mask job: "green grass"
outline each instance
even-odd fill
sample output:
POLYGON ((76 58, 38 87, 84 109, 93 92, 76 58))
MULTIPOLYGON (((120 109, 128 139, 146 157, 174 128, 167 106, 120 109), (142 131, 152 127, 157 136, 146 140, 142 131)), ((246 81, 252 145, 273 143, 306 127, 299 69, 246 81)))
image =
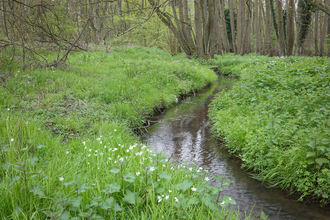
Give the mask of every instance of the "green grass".
MULTIPOLYGON (((193 165, 184 167, 173 163, 163 156, 152 153, 147 146, 142 145, 134 130, 142 129, 147 117, 155 113, 158 108, 168 107, 177 102, 180 96, 199 90, 217 79, 216 75, 210 70, 195 61, 173 56, 161 50, 137 47, 116 50, 111 53, 99 52, 77 52, 69 57, 70 65, 55 69, 37 69, 24 72, 16 67, 10 72, 5 69, 1 71, 0 104, 0 160, 0 219, 71 219, 151 219, 225 219, 240 219, 238 210, 224 208, 229 204, 235 204, 234 200, 227 196, 217 197, 222 188, 230 184, 231 180, 223 180, 222 186, 212 187, 205 178, 209 177, 207 172, 193 165)), ((51 61, 55 59, 56 54, 50 52, 45 56, 51 61)), ((224 178, 216 175, 217 180, 224 178)))
POLYGON ((272 185, 286 189, 291 193, 296 192, 301 194, 300 200, 316 199, 322 204, 328 204, 330 200, 330 162, 330 129, 329 125, 330 107, 330 59, 317 57, 311 58, 304 57, 272 58, 253 55, 238 57, 228 55, 214 60, 213 62, 221 66, 224 71, 239 74, 241 79, 231 90, 216 97, 212 104, 212 109, 210 114, 214 124, 214 132, 225 139, 231 152, 241 158, 243 162, 242 166, 253 171, 255 177, 272 185))

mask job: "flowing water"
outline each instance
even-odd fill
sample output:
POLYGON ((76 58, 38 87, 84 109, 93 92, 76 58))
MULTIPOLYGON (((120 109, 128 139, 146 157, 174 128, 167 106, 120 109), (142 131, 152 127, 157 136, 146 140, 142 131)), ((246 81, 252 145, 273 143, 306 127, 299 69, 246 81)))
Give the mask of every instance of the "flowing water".
MULTIPOLYGON (((199 93, 197 97, 186 99, 183 103, 179 104, 168 110, 149 130, 150 134, 145 141, 149 142, 156 153, 162 152, 168 156, 173 155, 182 163, 190 163, 193 161, 199 166, 206 167, 212 175, 220 175, 225 174, 226 178, 236 182, 225 188, 222 195, 229 195, 235 199, 242 213, 247 212, 253 209, 253 214, 260 214, 262 210, 270 219, 280 219, 312 220, 316 219, 321 220, 330 219, 330 213, 329 209, 321 208, 316 204, 306 204, 302 202, 296 202, 298 197, 289 196, 283 191, 279 189, 264 187, 261 182, 251 178, 247 171, 240 168, 240 162, 236 159, 231 157, 225 148, 221 147, 222 143, 212 138, 208 124, 209 120, 208 115, 208 106, 214 97, 214 95, 224 89, 230 89, 233 83, 238 80, 231 78, 221 78, 218 82, 203 91, 199 93)), ((211 184, 218 184, 215 180, 211 180, 211 184)))

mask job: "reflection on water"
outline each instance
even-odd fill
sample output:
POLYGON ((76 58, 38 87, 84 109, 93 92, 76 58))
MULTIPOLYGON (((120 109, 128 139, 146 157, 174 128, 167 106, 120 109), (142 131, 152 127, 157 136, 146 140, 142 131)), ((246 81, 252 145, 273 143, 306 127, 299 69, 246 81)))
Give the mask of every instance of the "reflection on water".
MULTIPOLYGON (((161 118, 158 123, 154 125, 149 129, 150 135, 147 140, 151 145, 155 152, 162 152, 168 156, 173 154, 181 163, 194 161, 199 166, 205 166, 212 174, 217 175, 225 174, 227 178, 236 182, 225 189, 223 194, 233 197, 237 202, 242 212, 248 212, 253 209, 256 214, 262 211, 272 219, 295 219, 299 220, 330 219, 330 212, 320 208, 316 205, 312 204, 305 204, 301 202, 295 202, 297 198, 288 197, 284 191, 277 189, 263 187, 260 182, 250 177, 247 172, 241 169, 238 161, 230 157, 227 151, 220 147, 221 143, 211 138, 210 131, 207 124, 209 120, 207 116, 208 106, 213 98, 213 95, 226 88, 230 89, 235 79, 227 78, 220 78, 220 81, 201 93, 197 97, 189 99, 167 111, 161 118)), ((218 184, 214 179, 211 184, 218 184)))

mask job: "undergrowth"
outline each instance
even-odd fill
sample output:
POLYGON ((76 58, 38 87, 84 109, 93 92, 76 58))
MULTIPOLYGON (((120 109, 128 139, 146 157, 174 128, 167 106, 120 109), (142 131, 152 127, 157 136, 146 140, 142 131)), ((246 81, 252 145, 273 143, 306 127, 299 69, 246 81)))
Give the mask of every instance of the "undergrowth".
MULTIPOLYGON (((50 68, 25 71, 18 69, 3 69, 1 73, 0 88, 0 195, 0 219, 7 219, 225 219, 240 219, 240 214, 236 210, 225 208, 230 204, 236 204, 233 198, 221 194, 222 188, 230 184, 232 180, 225 180, 223 176, 211 176, 201 167, 196 167, 192 164, 184 166, 173 163, 170 159, 153 153, 147 146, 143 145, 132 130, 142 129, 146 118, 157 109, 170 106, 178 101, 179 96, 198 90, 217 79, 215 74, 195 61, 173 56, 161 50, 136 47, 116 50, 111 53, 99 52, 77 52, 69 57, 70 65, 55 69, 50 68), (214 178, 222 180, 222 184, 216 188, 207 183, 214 178)), ((46 56, 50 61, 56 59, 56 54, 49 52, 46 56)))
POLYGON ((303 57, 272 58, 255 55, 250 55, 242 57, 230 55, 213 60, 214 64, 219 65, 222 71, 238 74, 241 79, 229 92, 219 94, 212 103, 210 115, 214 124, 214 131, 216 135, 222 137, 227 141, 228 150, 242 159, 242 166, 253 171, 256 178, 287 190, 291 193, 297 192, 301 194, 300 200, 317 200, 322 204, 329 204, 330 188, 330 125, 330 119, 330 60, 326 58, 315 57, 311 58, 303 57))

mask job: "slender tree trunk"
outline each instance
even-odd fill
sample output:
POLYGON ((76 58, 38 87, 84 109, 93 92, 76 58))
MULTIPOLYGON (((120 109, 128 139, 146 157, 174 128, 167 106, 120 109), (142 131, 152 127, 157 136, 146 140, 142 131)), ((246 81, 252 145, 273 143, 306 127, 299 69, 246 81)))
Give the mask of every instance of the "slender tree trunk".
POLYGON ((236 45, 235 40, 236 42, 235 24, 234 14, 233 1, 235 0, 229 0, 230 14, 230 21, 231 31, 232 43, 233 51, 236 55, 237 52, 236 51, 236 45))
POLYGON ((209 54, 211 58, 214 58, 215 50, 215 29, 216 31, 215 24, 215 1, 213 0, 208 0, 208 4, 209 20, 209 37, 210 35, 209 42, 209 54))
POLYGON ((189 44, 192 49, 192 51, 196 51, 195 45, 192 37, 192 34, 191 29, 192 31, 191 25, 191 21, 189 15, 189 7, 188 2, 187 0, 183 0, 184 12, 184 18, 186 23, 185 26, 185 31, 187 35, 187 40, 189 44))
POLYGON ((245 25, 243 34, 242 38, 242 42, 240 55, 243 56, 245 53, 245 49, 248 30, 248 28, 250 17, 250 1, 252 0, 247 0, 246 16, 245 25))
POLYGON ((222 52, 222 42, 221 35, 222 37, 221 23, 219 15, 219 10, 220 10, 218 6, 219 6, 219 4, 217 0, 215 3, 216 4, 215 11, 216 9, 215 13, 216 17, 215 15, 216 21, 215 20, 216 32, 216 52, 217 54, 221 54, 222 52))
POLYGON ((282 10, 282 0, 277 0, 277 10, 278 24, 278 28, 279 42, 280 56, 284 56, 286 55, 285 50, 285 45, 284 30, 284 26, 282 10))
POLYGON ((273 25, 275 32, 277 41, 279 40, 278 27, 276 18, 276 14, 274 6, 273 0, 270 0, 270 6, 272 18, 273 25))
POLYGON ((208 10, 208 6, 207 1, 209 0, 201 0, 201 2, 203 2, 202 6, 203 6, 202 10, 203 26, 203 42, 204 54, 206 57, 209 53, 208 54, 209 42, 209 19, 208 10))
MULTIPOLYGON (((217 6, 216 6, 220 13, 221 22, 222 30, 221 37, 222 35, 223 42, 225 49, 226 52, 228 52, 231 50, 229 49, 230 47, 227 33, 227 29, 226 22, 224 12, 225 8, 224 5, 224 1, 222 1, 222 3, 218 0, 216 0, 217 4, 217 6)), ((216 16, 219 18, 219 14, 217 12, 216 16)))
POLYGON ((259 6, 258 2, 260 1, 256 0, 255 3, 255 28, 256 44, 256 53, 260 52, 260 31, 259 29, 260 27, 259 20, 260 22, 259 17, 259 6))
POLYGON ((288 16, 287 29, 287 55, 290 56, 292 55, 294 42, 294 11, 293 11, 295 6, 294 4, 294 0, 289 0, 288 4, 287 5, 288 16))
MULTIPOLYGON (((320 56, 324 56, 325 54, 324 48, 324 44, 326 33, 327 27, 329 20, 328 21, 329 17, 326 13, 324 16, 324 19, 321 33, 320 42, 320 56)), ((319 14, 322 15, 322 13, 319 14)), ((321 15, 320 18, 321 20, 321 15)))
POLYGON ((241 49, 241 45, 243 30, 243 22, 242 24, 243 19, 242 19, 244 0, 237 0, 239 3, 238 7, 237 24, 237 53, 240 53, 241 49))
POLYGON ((270 4, 270 0, 266 0, 266 17, 265 15, 266 22, 265 27, 266 25, 266 33, 267 43, 268 53, 271 58, 273 56, 272 51, 272 44, 271 40, 272 42, 271 35, 271 19, 270 4))
POLYGON ((315 37, 314 41, 315 45, 314 44, 315 50, 315 56, 319 56, 318 43, 318 25, 319 11, 316 11, 314 15, 315 15, 314 31, 315 37))
MULTIPOLYGON (((328 14, 327 18, 328 16, 327 25, 327 38, 326 36, 327 40, 328 47, 327 50, 328 48, 327 52, 327 56, 330 57, 330 17, 328 14)), ((327 5, 329 6, 330 4, 330 0, 326 0, 327 5)))
POLYGON ((203 38, 202 22, 201 15, 201 1, 199 0, 194 0, 195 18, 196 36, 196 41, 197 57, 201 59, 204 58, 203 38))

